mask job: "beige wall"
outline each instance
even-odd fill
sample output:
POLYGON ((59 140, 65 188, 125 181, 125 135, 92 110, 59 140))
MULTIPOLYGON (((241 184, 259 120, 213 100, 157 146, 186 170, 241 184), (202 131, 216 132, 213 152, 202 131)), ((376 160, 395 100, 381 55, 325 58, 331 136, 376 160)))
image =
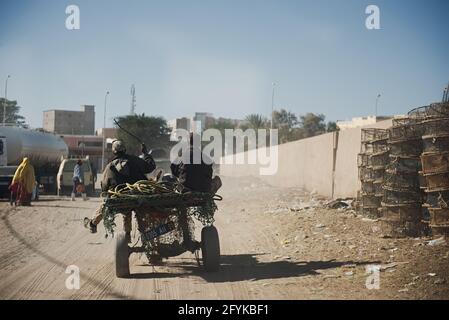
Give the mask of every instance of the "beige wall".
MULTIPOLYGON (((330 133, 310 138, 279 145, 278 170, 275 175, 267 176, 260 175, 258 165, 232 165, 220 164, 220 174, 224 176, 255 176, 274 186, 301 187, 309 191, 315 191, 321 195, 329 197, 355 197, 359 186, 357 164, 357 155, 360 151, 361 128, 343 130, 338 133, 330 133), (335 173, 333 170, 335 161, 335 173)), ((391 120, 387 120, 368 127, 385 128, 391 127, 391 120)))
MULTIPOLYGON (((338 146, 336 155, 335 186, 334 198, 345 197, 355 197, 360 187, 360 183, 358 178, 357 155, 360 151, 361 143, 361 128, 355 128, 344 130, 339 132, 338 146)), ((374 125, 365 126, 371 128, 377 128, 386 129, 391 126, 392 120, 380 121, 374 125)))

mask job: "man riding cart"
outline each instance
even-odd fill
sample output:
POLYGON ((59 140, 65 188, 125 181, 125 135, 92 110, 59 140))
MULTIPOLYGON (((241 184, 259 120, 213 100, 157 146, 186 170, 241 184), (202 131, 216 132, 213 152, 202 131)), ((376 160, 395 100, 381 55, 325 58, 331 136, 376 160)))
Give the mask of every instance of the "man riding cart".
MULTIPOLYGON (((148 179, 149 173, 154 170, 154 166, 143 165, 130 180, 131 173, 122 167, 121 161, 114 160, 125 158, 123 146, 117 150, 119 145, 113 147, 114 153, 121 152, 105 169, 102 188, 106 196, 103 204, 97 211, 92 219, 85 218, 85 224, 92 232, 96 232, 96 226, 103 219, 106 231, 114 236, 116 245, 115 254, 116 276, 121 277, 129 276, 129 254, 138 252, 145 253, 150 263, 165 258, 176 256, 188 251, 195 253, 198 263, 201 264, 198 253, 202 252, 202 263, 207 271, 216 271, 219 266, 220 253, 218 231, 213 225, 214 219, 214 213, 217 209, 215 201, 222 198, 215 194, 220 184, 218 176, 212 180, 212 164, 208 164, 203 161, 198 164, 193 164, 180 162, 172 165, 173 175, 178 178, 160 181, 148 179), (133 246, 128 245, 131 239, 131 212, 135 212, 139 233, 139 237, 133 246), (115 214, 125 214, 125 232, 119 232, 114 235, 115 222, 115 214), (194 240, 194 224, 193 217, 203 224, 200 242, 194 240), (195 184, 195 179, 200 179, 200 183, 195 184)), ((133 164, 127 168, 131 170, 140 167, 133 164)), ((191 144, 189 153, 193 152, 191 144)))
MULTIPOLYGON (((126 153, 126 148, 121 140, 115 140, 112 145, 112 151, 114 155, 114 159, 106 166, 103 172, 103 177, 101 183, 102 192, 107 192, 118 185, 126 183, 132 184, 138 181, 148 179, 150 174, 153 172, 156 167, 155 163, 151 155, 144 153, 144 159, 126 153)), ((103 203, 93 216, 92 219, 86 218, 84 220, 84 225, 93 233, 97 233, 97 226, 103 218, 103 203)), ((123 223, 127 241, 131 241, 131 228, 132 212, 123 212, 123 223)))

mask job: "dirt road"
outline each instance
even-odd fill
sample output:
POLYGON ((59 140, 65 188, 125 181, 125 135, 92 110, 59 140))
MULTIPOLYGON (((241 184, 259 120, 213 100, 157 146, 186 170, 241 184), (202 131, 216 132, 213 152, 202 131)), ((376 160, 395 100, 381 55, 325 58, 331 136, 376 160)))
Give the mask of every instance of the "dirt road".
POLYGON ((415 239, 395 240, 381 237, 378 222, 358 216, 351 210, 323 209, 321 200, 297 189, 276 189, 253 181, 225 179, 224 188, 221 193, 224 197, 216 217, 221 240, 222 266, 218 273, 207 274, 198 267, 193 255, 189 253, 167 260, 160 266, 149 266, 142 257, 134 254, 131 260, 132 277, 128 279, 115 279, 113 260, 113 239, 105 239, 102 225, 97 234, 90 234, 82 226, 82 217, 91 215, 100 202, 100 198, 74 202, 54 197, 44 197, 30 207, 11 208, 7 202, 0 202, 0 299, 248 299, 449 299, 449 248, 447 244, 427 245, 427 239, 415 239), (65 283, 68 276, 65 272, 69 265, 78 265, 81 275, 81 286, 79 290, 67 290, 65 283), (381 266, 379 289, 367 290, 367 265, 381 266))

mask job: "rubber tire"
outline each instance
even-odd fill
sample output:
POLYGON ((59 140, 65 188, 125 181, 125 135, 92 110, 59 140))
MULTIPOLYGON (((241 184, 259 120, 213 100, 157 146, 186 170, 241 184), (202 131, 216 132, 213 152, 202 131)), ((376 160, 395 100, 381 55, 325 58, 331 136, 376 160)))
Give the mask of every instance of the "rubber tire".
POLYGON ((220 250, 219 237, 217 229, 213 226, 207 226, 202 229, 201 234, 201 245, 202 257, 203 265, 207 272, 211 272, 218 271, 220 266, 220 250))
POLYGON ((127 241, 125 232, 124 231, 116 233, 115 238, 115 260, 116 276, 119 278, 124 278, 129 277, 130 273, 129 264, 129 258, 130 252, 127 241))

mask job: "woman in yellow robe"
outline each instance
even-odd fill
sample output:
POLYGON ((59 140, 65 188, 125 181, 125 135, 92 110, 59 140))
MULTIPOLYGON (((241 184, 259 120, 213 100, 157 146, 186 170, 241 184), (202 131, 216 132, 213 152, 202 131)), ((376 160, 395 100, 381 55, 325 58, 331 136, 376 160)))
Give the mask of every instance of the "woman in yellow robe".
POLYGON ((30 205, 31 201, 32 193, 36 183, 34 168, 30 163, 28 158, 25 157, 22 162, 17 169, 15 173, 12 181, 12 185, 13 189, 17 190, 17 201, 19 205, 30 205))

